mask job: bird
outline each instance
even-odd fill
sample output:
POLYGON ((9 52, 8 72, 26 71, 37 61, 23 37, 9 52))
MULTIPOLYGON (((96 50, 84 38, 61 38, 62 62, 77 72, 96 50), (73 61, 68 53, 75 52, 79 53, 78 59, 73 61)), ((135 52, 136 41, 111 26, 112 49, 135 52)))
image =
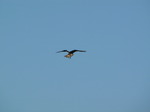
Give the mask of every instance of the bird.
POLYGON ((76 52, 87 52, 84 50, 70 50, 72 51, 65 50, 61 50, 63 51, 59 51, 55 53, 66 52, 68 52, 68 54, 63 57, 70 58, 71 60, 71 58, 74 54, 76 52))

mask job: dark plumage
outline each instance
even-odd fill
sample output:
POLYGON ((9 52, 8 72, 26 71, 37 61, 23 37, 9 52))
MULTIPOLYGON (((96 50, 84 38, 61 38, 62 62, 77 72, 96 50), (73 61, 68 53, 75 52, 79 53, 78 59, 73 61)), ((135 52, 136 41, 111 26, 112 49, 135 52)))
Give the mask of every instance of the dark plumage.
POLYGON ((68 52, 68 54, 63 57, 70 58, 75 54, 72 53, 79 52, 87 52, 84 50, 74 50, 70 51, 66 50, 61 50, 63 51, 59 51, 56 53, 64 52, 68 52))

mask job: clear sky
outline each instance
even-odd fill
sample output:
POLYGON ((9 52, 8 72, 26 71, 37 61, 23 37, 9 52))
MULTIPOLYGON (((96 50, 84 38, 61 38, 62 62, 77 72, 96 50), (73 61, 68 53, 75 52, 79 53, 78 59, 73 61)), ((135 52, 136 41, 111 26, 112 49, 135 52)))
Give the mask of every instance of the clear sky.
POLYGON ((150 0, 0 0, 0 82, 0 112, 150 112, 150 30, 150 0), (65 53, 55 53, 58 51, 65 49, 70 50, 75 49, 86 50, 86 53, 76 53, 70 60, 64 57, 65 53))

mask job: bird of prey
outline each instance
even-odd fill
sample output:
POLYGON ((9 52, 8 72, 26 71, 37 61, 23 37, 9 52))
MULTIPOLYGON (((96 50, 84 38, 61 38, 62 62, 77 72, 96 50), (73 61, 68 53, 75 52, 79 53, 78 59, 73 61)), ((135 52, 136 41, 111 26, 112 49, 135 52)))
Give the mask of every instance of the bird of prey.
POLYGON ((68 54, 63 57, 70 58, 71 60, 71 58, 74 54, 76 52, 87 52, 84 50, 74 50, 70 51, 66 50, 61 50, 63 51, 59 51, 56 53, 64 52, 68 52, 68 54))

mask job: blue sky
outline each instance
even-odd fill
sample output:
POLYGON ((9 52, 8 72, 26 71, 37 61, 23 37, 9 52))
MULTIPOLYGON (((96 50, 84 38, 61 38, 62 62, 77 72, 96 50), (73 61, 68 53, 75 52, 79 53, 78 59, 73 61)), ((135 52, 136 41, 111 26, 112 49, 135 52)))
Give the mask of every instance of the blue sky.
POLYGON ((3 112, 150 112, 150 95, 150 29, 150 2, 146 0, 68 0, 1 0, 0 3, 0 65, 0 111, 3 112), (65 49, 69 50, 76 49, 86 50, 86 53, 76 53, 70 60, 64 57, 65 53, 55 53, 58 51, 65 49))

